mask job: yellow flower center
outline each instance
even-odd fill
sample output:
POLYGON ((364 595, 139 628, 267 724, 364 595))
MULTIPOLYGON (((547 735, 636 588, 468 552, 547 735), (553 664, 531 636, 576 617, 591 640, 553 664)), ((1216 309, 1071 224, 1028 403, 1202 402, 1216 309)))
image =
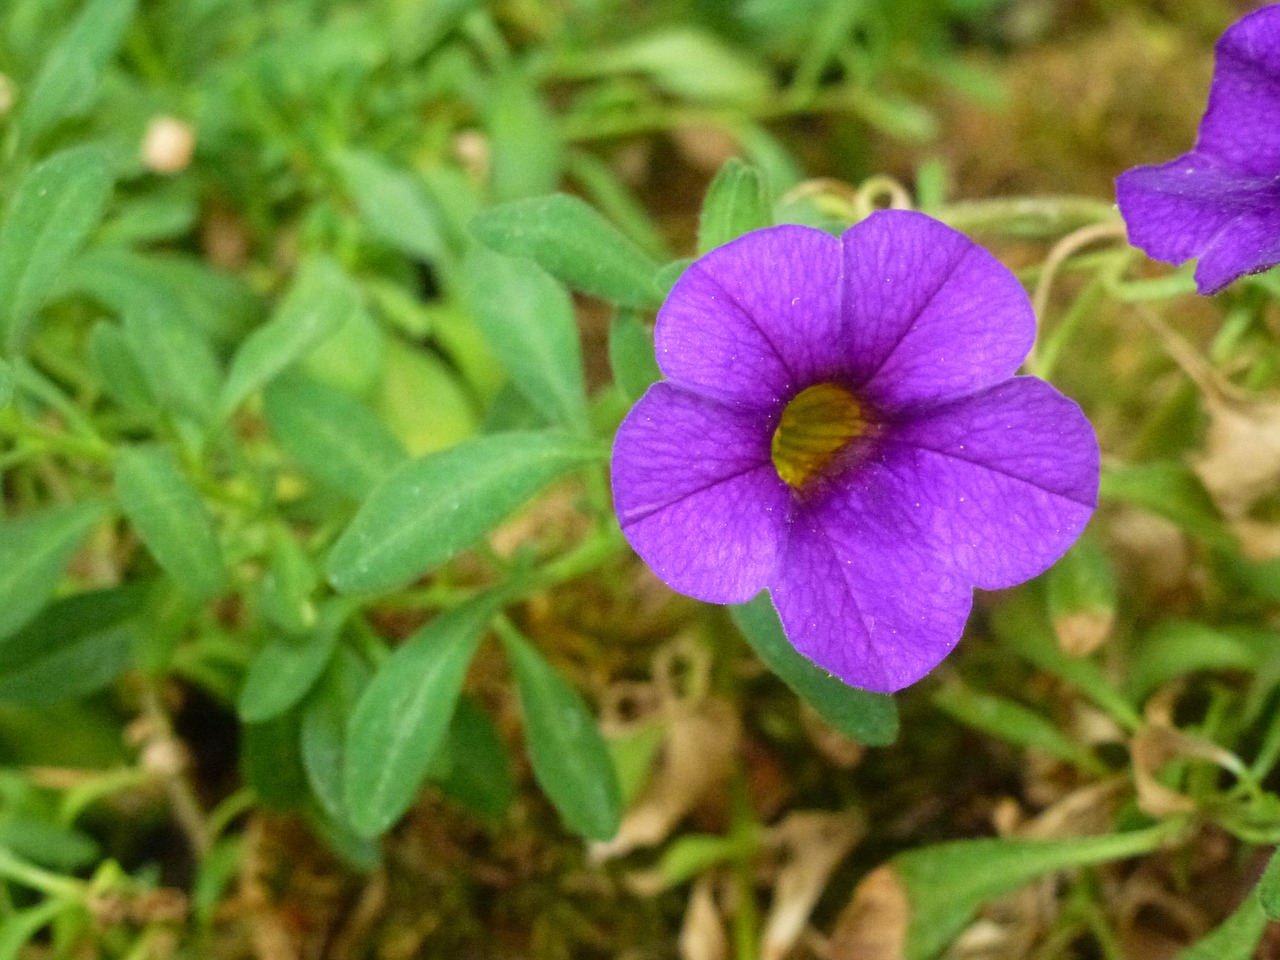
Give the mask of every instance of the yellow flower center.
POLYGON ((794 397, 785 408, 772 439, 772 460, 780 478, 794 489, 801 489, 806 482, 825 467, 849 442, 864 433, 867 425, 858 402, 846 389, 831 383, 823 383, 806 389, 794 397))

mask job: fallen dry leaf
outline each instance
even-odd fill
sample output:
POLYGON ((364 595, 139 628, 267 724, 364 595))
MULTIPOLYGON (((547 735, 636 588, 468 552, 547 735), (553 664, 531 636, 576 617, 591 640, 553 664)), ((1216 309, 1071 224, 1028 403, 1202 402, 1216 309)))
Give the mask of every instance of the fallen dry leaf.
POLYGON ((710 661, 705 649, 684 637, 666 645, 654 656, 652 683, 620 685, 610 698, 614 705, 606 728, 619 733, 633 725, 659 723, 665 731, 656 767, 638 801, 624 816, 619 830, 611 840, 592 844, 589 853, 596 863, 663 842, 686 816, 707 798, 718 794, 730 775, 741 746, 742 734, 739 716, 726 699, 708 696, 710 661), (629 705, 631 717, 622 720, 622 703, 629 705))
POLYGON ((886 864, 874 870, 859 883, 850 902, 840 914, 830 944, 830 960, 904 960, 911 905, 906 891, 893 866, 886 864))
POLYGON ((802 811, 792 813, 770 830, 766 843, 778 846, 783 852, 784 860, 775 880, 773 900, 763 934, 761 953, 763 960, 782 960, 800 938, 816 903, 824 890, 832 872, 865 833, 865 819, 855 812, 841 813, 802 811))
POLYGON ((1280 396, 1253 394, 1230 383, 1185 340, 1153 313, 1144 311, 1146 321, 1159 337, 1171 357, 1200 389, 1210 422, 1203 449, 1191 459, 1191 465, 1223 515, 1229 519, 1242 518, 1259 499, 1275 490, 1280 480, 1280 396))
POLYGON ((713 879, 708 875, 704 875, 695 881, 684 916, 678 943, 681 960, 728 960, 730 953, 728 940, 714 894, 713 879))

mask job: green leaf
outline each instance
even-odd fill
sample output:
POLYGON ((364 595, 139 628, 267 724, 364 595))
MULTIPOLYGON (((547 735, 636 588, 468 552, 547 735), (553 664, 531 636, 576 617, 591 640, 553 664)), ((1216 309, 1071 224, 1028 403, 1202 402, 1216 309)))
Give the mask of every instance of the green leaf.
POLYGON ((0 359, 0 411, 7 407, 12 403, 15 391, 13 368, 7 361, 0 359))
POLYGON ((1019 655, 1041 669, 1076 687, 1106 712, 1123 728, 1133 733, 1142 725, 1141 717, 1127 698, 1111 682, 1096 662, 1088 658, 1072 657, 1062 651, 1047 620, 1042 600, 1029 590, 1012 595, 993 610, 991 621, 994 634, 1019 655))
POLYGON ((250 661, 238 702, 238 713, 245 723, 256 723, 274 718, 292 707, 304 697, 320 676, 331 657, 350 610, 346 601, 332 598, 321 610, 318 622, 313 630, 303 635, 275 634, 250 661))
POLYGON ((722 166, 711 183, 704 200, 699 222, 698 251, 702 254, 754 230, 772 225, 772 215, 763 178, 757 169, 736 157, 731 157, 722 166))
POLYGON ((708 32, 692 27, 671 27, 615 47, 592 53, 592 72, 639 72, 648 75, 657 87, 680 98, 701 102, 745 105, 758 103, 770 94, 772 85, 769 75, 761 66, 746 59, 708 32))
POLYGON ((1050 570, 1046 576, 1050 616, 1060 644, 1070 653, 1082 655, 1099 647, 1109 634, 1115 617, 1116 601, 1115 574, 1105 548, 1093 534, 1087 531, 1050 570))
POLYGON ((485 118, 490 144, 490 186, 492 201, 499 202, 543 194, 555 190, 560 180, 564 150, 557 118, 525 75, 511 69, 496 81, 489 99, 485 118))
POLYGON ((260 582, 259 598, 263 615, 270 623, 289 634, 300 634, 310 630, 316 625, 317 617, 312 595, 319 583, 319 573, 307 552, 288 529, 279 527, 272 530, 266 568, 260 582))
POLYGON ((335 820, 345 823, 350 822, 344 798, 345 742, 349 719, 372 675, 372 669, 354 652, 340 646, 320 681, 305 702, 301 716, 301 747, 304 770, 308 781, 321 807, 335 820))
POLYGON ((288 712, 265 722, 243 725, 241 737, 241 763, 245 780, 253 789, 259 801, 268 808, 280 810, 297 809, 306 801, 307 785, 301 762, 299 742, 299 718, 297 712, 288 712))
POLYGON ((89 0, 66 32, 52 48, 33 83, 20 116, 21 131, 28 144, 64 120, 84 114, 92 108, 97 95, 103 69, 114 55, 135 12, 137 0, 89 0))
POLYGON ((218 403, 220 416, 226 417, 253 391, 265 385, 291 364, 305 356, 338 330, 360 307, 360 293, 354 284, 334 262, 316 257, 304 264, 275 316, 246 339, 235 355, 218 403))
POLYGON ((410 173, 397 169, 376 154, 358 150, 343 150, 334 159, 346 189, 354 199, 361 218, 375 236, 404 253, 430 263, 441 259, 447 251, 440 214, 419 179, 410 173))
POLYGON ((1280 922, 1280 853, 1273 853, 1258 885, 1257 890, 1260 904, 1269 919, 1280 922))
POLYGON ((346 392, 304 377, 288 377, 276 381, 265 392, 264 413, 273 434, 283 447, 313 479, 356 500, 363 500, 372 489, 406 459, 406 453, 398 441, 368 408, 346 392))
POLYGON ((572 302, 561 286, 534 263, 474 247, 468 255, 464 270, 466 298, 478 325, 491 348, 526 398, 548 420, 582 432, 587 428, 587 410, 581 351, 572 302))
POLYGON ((503 630, 502 640, 513 669, 516 689, 524 722, 526 745, 536 778, 570 830, 588 839, 605 840, 615 836, 621 820, 620 789, 608 749, 591 714, 579 693, 524 639, 512 630, 503 630))
POLYGON ((362 694, 348 725, 345 755, 345 804, 352 824, 362 836, 377 836, 394 823, 411 805, 444 738, 457 703, 466 671, 497 604, 492 597, 484 597, 445 613, 413 635, 383 663, 362 694))
POLYGON ((214 417, 221 375, 218 363, 208 340, 178 312, 165 309, 159 301, 138 301, 124 316, 124 337, 141 371, 151 394, 165 411, 205 424, 214 417))
POLYGON ((49 509, 0 522, 0 637, 10 636, 33 618, 57 586, 65 566, 92 528, 105 514, 105 505, 98 501, 88 501, 49 509))
POLYGON ((514 432, 480 437, 402 465, 373 490, 329 553, 328 578, 342 592, 373 592, 394 589, 433 569, 476 541, 543 487, 574 468, 600 458, 601 452, 595 445, 552 432, 514 432))
POLYGON ((1208 494, 1193 473, 1184 465, 1171 461, 1156 461, 1139 465, 1103 467, 1099 496, 1103 501, 1126 502, 1152 511, 1173 522, 1188 533, 1216 546, 1234 548, 1235 542, 1208 494))
POLYGON ((103 320, 95 324, 91 332, 89 342, 89 359, 96 378, 101 387, 121 406, 132 411, 146 411, 154 408, 154 402, 140 365, 129 347, 123 332, 118 325, 111 321, 103 320))
POLYGON ((28 954, 25 948, 41 929, 55 920, 60 913, 79 910, 72 900, 60 898, 50 898, 30 907, 13 911, 0 920, 0 960, 19 960, 28 954))
POLYGON ((23 344, 34 315, 46 302, 59 274, 99 222, 111 192, 112 180, 103 152, 94 146, 80 146, 57 153, 31 170, 16 187, 0 230, 0 333, 8 350, 17 351, 23 344))
POLYGON ((238 344, 263 317, 263 303, 244 280, 215 270, 199 259, 172 254, 143 253, 119 248, 92 248, 77 257, 60 276, 53 295, 58 297, 76 295, 92 298, 122 319, 138 309, 158 310, 191 329, 206 342, 228 347, 238 344))
POLYGON ((797 652, 787 639, 768 594, 763 592, 750 602, 730 607, 731 617, 760 659, 799 696, 815 708, 824 719, 839 731, 868 745, 881 746, 892 743, 898 735, 897 707, 892 697, 851 687, 831 675, 797 652))
POLYGON ((493 722, 472 696, 464 694, 460 699, 449 727, 445 745, 451 758, 448 773, 439 780, 440 789, 448 796, 478 816, 496 821, 505 815, 514 797, 515 786, 506 748, 493 722))
POLYGON ((608 347, 610 364, 615 382, 629 400, 634 401, 640 398, 650 385, 663 378, 656 359, 653 333, 634 310, 620 309, 615 314, 610 324, 608 347))
POLYGON ((81 832, 21 814, 7 813, 0 821, 0 850, 53 870, 69 873, 89 867, 102 859, 101 847, 91 837, 81 832))
POLYGON ((1095 775, 1104 776, 1108 770, 1089 750, 1066 735, 1051 720, 1019 703, 973 690, 956 683, 941 688, 934 696, 934 703, 957 720, 993 736, 1023 747, 1037 749, 1095 775))
POLYGON ((1206 670, 1222 670, 1254 673, 1274 658, 1280 634, 1264 627, 1216 628, 1198 622, 1169 620, 1158 623, 1144 635, 1130 663, 1125 691, 1133 703, 1141 703, 1158 688, 1166 683, 1206 670))
POLYGON ((1261 904, 1257 891, 1252 891, 1231 915, 1205 937, 1176 955, 1176 960, 1252 960, 1268 924, 1268 914, 1261 904))
POLYGON ((511 202, 479 214, 472 223, 473 234, 491 249, 510 256, 529 258, 573 289, 628 306, 651 307, 662 302, 653 282, 659 265, 608 221, 580 198, 558 193, 511 202))
POLYGON ((0 642, 0 701, 27 706, 44 706, 80 697, 106 687, 130 665, 134 634, 133 619, 141 608, 144 592, 134 587, 81 593, 56 601, 44 609, 24 628, 0 642))
POLYGON ((115 489, 123 509, 139 536, 162 568, 196 598, 208 599, 220 592, 226 581, 226 572, 212 520, 201 497, 168 450, 157 446, 138 446, 119 450, 115 471, 115 489))
POLYGON ((134 246, 180 238, 194 228, 200 216, 200 205, 194 190, 187 188, 177 188, 151 194, 147 194, 120 204, 118 212, 101 226, 93 239, 102 246, 134 246))
POLYGON ((928 960, 942 951, 972 919, 978 908, 1042 875, 1069 868, 1123 859, 1156 850, 1169 835, 1169 824, 1161 824, 1146 830, 1118 834, 1050 841, 999 839, 964 840, 912 850, 894 857, 892 865, 908 897, 910 908, 906 960, 928 960))

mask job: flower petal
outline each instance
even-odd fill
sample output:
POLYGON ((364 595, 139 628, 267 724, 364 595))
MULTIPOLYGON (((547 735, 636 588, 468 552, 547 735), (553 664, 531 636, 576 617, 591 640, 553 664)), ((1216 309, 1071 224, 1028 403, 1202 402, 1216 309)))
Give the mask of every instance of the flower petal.
POLYGON ((840 312, 840 244, 833 236, 812 228, 789 225, 754 231, 695 260, 676 283, 658 315, 655 336, 659 366, 669 378, 715 397, 754 407, 784 404, 796 390, 836 374, 840 355, 832 346, 843 338, 843 319, 840 312))
POLYGON ((1200 256, 1215 237, 1231 229, 1235 220, 1252 209, 1280 207, 1280 189, 1271 178, 1246 177, 1213 156, 1192 151, 1162 165, 1137 167, 1120 175, 1116 182, 1117 200, 1127 227, 1130 243, 1141 249, 1154 259, 1179 264, 1192 257, 1200 256))
POLYGON ((664 582, 681 593, 714 603, 745 602, 761 590, 775 571, 786 540, 790 491, 779 477, 770 457, 772 423, 758 412, 745 413, 667 382, 652 385, 620 425, 613 451, 612 480, 616 508, 624 533, 635 550, 664 582))
POLYGON ((1214 154, 1247 174, 1275 177, 1280 170, 1280 123, 1276 120, 1280 106, 1280 5, 1269 5, 1243 18, 1225 32, 1216 45, 1215 69, 1207 109, 1200 127, 1197 150, 1214 154))
POLYGON ((891 427, 883 443, 884 460, 903 487, 896 495, 919 502, 914 531, 902 531, 936 556, 938 563, 956 571, 966 582, 989 590, 1008 587, 1039 574, 1058 559, 1083 530, 1097 503, 1100 453, 1093 429, 1078 406, 1045 382, 1032 377, 1018 377, 987 390, 937 408, 891 427))
POLYGON ((889 410, 964 394, 1011 377, 1026 356, 1035 335, 1034 317, 1027 294, 1009 270, 961 233, 925 215, 904 211, 879 211, 845 232, 842 238, 845 270, 845 314, 849 321, 841 348, 851 366, 853 383, 859 394, 880 408, 889 410))
POLYGON ((787 550, 770 591, 788 638, 799 652, 852 686, 878 692, 894 692, 920 679, 942 660, 959 641, 972 603, 972 588, 955 572, 937 564, 927 551, 913 550, 908 531, 894 521, 911 505, 883 500, 875 495, 884 478, 875 467, 860 474, 860 485, 870 496, 833 501, 820 510, 804 509, 794 519, 787 550))
POLYGON ((1221 231, 1202 253, 1195 275, 1199 292, 1206 295, 1214 293, 1245 274, 1257 273, 1280 264, 1280 197, 1276 197, 1270 207, 1262 207, 1239 217, 1227 228, 1221 231))

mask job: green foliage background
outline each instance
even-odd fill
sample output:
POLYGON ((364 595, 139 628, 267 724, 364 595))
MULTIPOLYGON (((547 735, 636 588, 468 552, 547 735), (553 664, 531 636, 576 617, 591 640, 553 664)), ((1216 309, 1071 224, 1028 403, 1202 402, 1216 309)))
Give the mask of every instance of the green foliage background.
POLYGON ((1230 457, 1273 456, 1280 282, 1273 270, 1201 303, 1186 270, 1155 269, 1120 241, 1109 182, 1125 165, 1162 160, 1189 146, 1209 75, 1209 45, 1238 12, 1226 4, 1057 4, 1023 0, 666 0, 509 0, 9 0, 0 24, 0 957, 278 956, 675 956, 689 885, 719 884, 726 950, 743 959, 771 949, 765 877, 785 814, 813 809, 866 816, 863 842, 812 891, 813 920, 837 950, 859 931, 836 916, 882 861, 906 906, 874 922, 898 934, 894 956, 931 958, 1027 884, 1062 878, 1031 932, 1027 956, 1144 956, 1113 895, 1132 875, 1165 889, 1199 919, 1173 939, 1185 957, 1250 957, 1280 899, 1260 848, 1280 841, 1276 508, 1280 466, 1235 482, 1230 457), (982 599, 960 653, 933 677, 895 700, 848 689, 793 653, 765 597, 725 614, 664 592, 627 552, 607 497, 608 444, 625 410, 655 378, 651 317, 689 258, 757 227, 792 221, 838 230, 887 201, 905 201, 988 242, 1036 292, 1044 330, 1030 368, 1081 400, 1104 442, 1103 506, 1087 537, 1041 581, 982 599), (675 750, 673 713, 622 723, 606 708, 634 686, 716 721, 730 746, 725 773, 646 849, 600 864, 582 841, 608 842, 675 750), (680 697, 659 683, 671 649, 689 661, 680 697), (1035 816, 1095 797, 1076 823, 1035 816))

